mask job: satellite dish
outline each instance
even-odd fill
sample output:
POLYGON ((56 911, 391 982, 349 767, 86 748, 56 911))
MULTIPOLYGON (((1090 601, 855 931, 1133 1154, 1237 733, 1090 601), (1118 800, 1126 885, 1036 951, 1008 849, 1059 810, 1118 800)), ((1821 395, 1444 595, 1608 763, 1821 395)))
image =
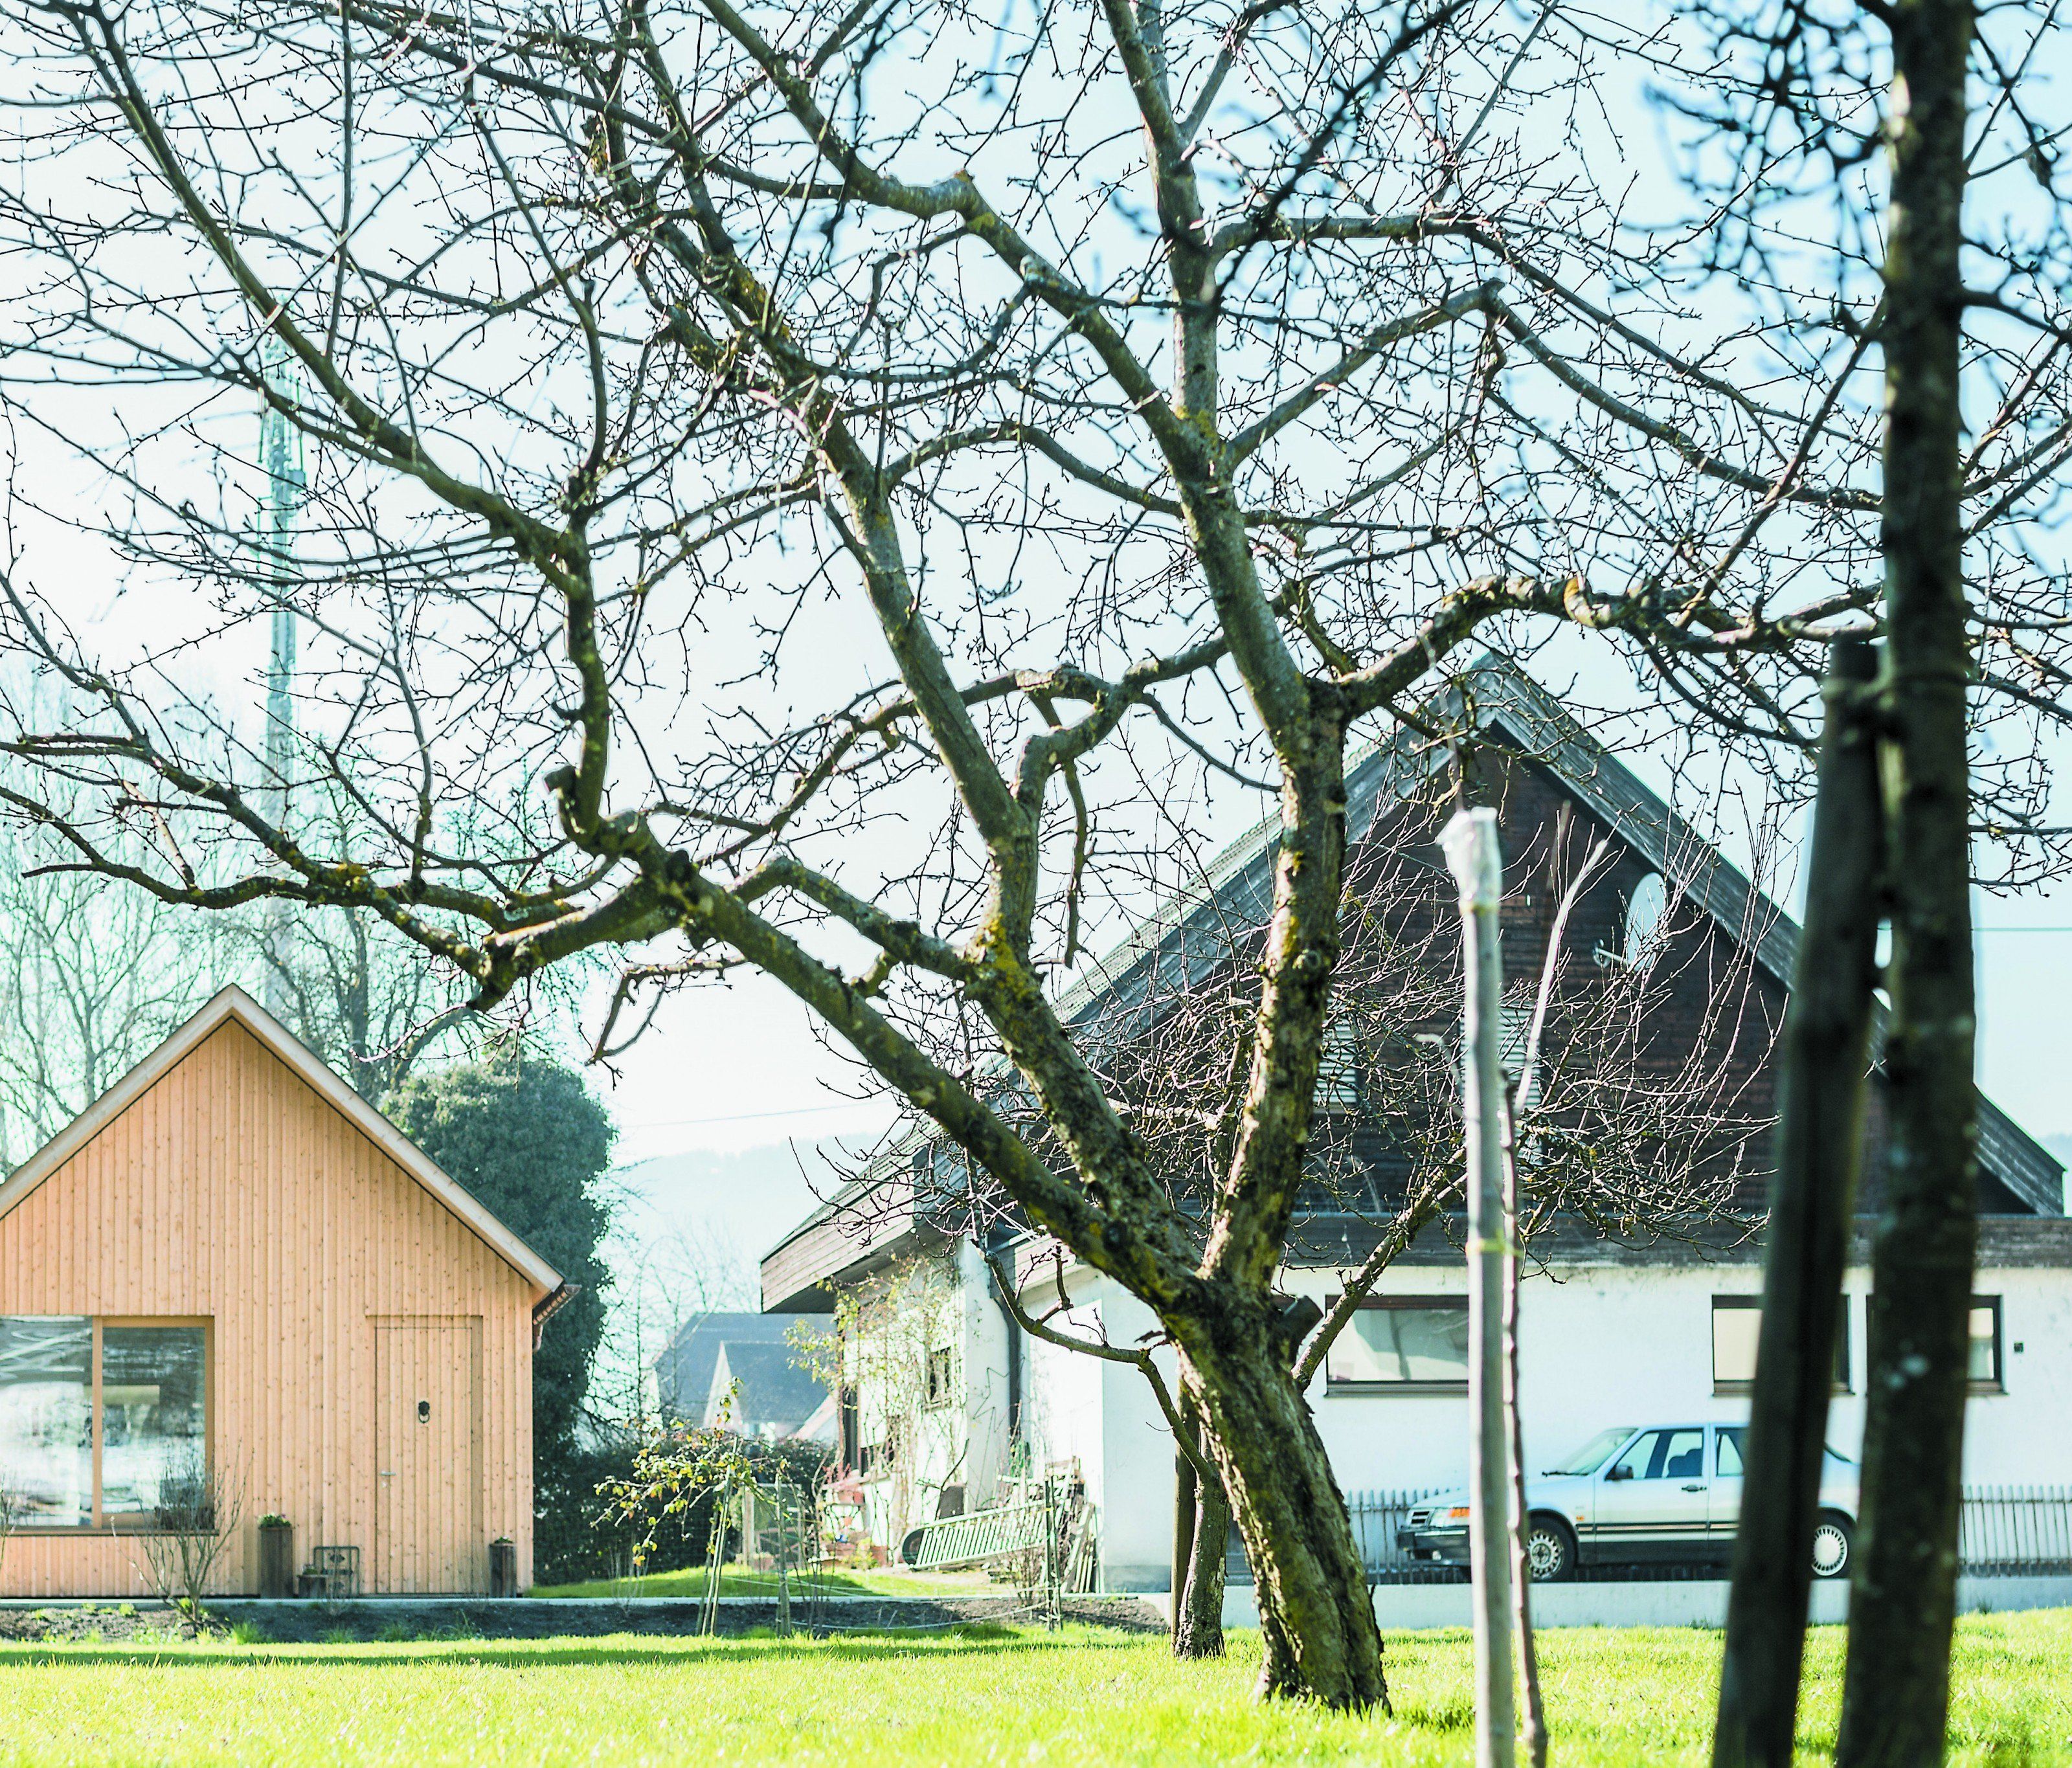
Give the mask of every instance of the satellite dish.
POLYGON ((1651 871, 1637 882, 1628 899, 1626 912, 1622 956, 1628 966, 1643 967, 1654 956, 1662 921, 1667 909, 1666 890, 1662 877, 1651 871))

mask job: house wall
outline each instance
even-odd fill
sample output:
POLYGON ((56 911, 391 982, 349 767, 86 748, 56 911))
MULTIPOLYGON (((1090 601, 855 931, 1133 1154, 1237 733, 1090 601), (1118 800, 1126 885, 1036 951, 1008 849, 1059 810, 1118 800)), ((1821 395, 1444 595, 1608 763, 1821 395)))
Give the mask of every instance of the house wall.
MULTIPOLYGON (((441 1517, 466 1511, 458 1572, 434 1574, 468 1589, 487 1589, 487 1541, 507 1535, 517 1544, 520 1582, 529 1582, 532 1563, 532 1290, 529 1282, 240 1024, 228 1021, 0 1219, 0 1314, 191 1317, 211 1322, 210 1460, 242 1496, 242 1517, 217 1579, 224 1592, 251 1592, 257 1583, 257 1519, 272 1511, 292 1520, 299 1560, 319 1544, 358 1545, 369 1591, 382 1589, 385 1574, 377 1548, 377 1326, 404 1322, 450 1327, 476 1346, 467 1470, 457 1466, 425 1499, 441 1517)), ((134 1596, 146 1593, 135 1540, 88 1531, 15 1532, 0 1560, 0 1595, 134 1596)))
MULTIPOLYGON (((859 1445, 871 1450, 871 1470, 859 1486, 869 1538, 894 1552, 910 1528, 937 1516, 944 1487, 965 1484, 970 1448, 974 1438, 973 1418, 999 1411, 1001 1401, 972 1384, 973 1293, 956 1251, 941 1246, 894 1264, 854 1287, 841 1320, 843 1381, 856 1392, 859 1445), (925 1385, 930 1352, 944 1347, 953 1352, 950 1385, 936 1404, 929 1404, 925 1385)), ((1004 1361, 993 1375, 1004 1384, 1004 1361)))
MULTIPOLYGON (((1520 1423, 1528 1467, 1558 1458, 1607 1425, 1746 1417, 1746 1396, 1715 1395, 1712 1372, 1712 1297, 1761 1293, 1760 1267, 1737 1264, 1676 1268, 1564 1265, 1527 1280, 1520 1287, 1520 1423)), ((2072 1389, 2072 1273, 2047 1268, 1982 1269, 1976 1293, 2002 1297, 2004 1393, 1973 1395, 1967 1404, 1963 1478, 1985 1485, 2072 1482, 2072 1416, 2062 1400, 2072 1389)), ((1321 1375, 1309 1395, 1341 1485, 1347 1492, 1459 1484, 1467 1475, 1467 1404, 1465 1396, 1331 1392, 1321 1375)), ((1868 1271, 1848 1273, 1851 1391, 1831 1401, 1828 1441, 1852 1459, 1860 1453, 1864 1424, 1868 1271)), ((1466 1295, 1465 1268, 1409 1268, 1388 1273, 1376 1293, 1466 1295)), ((1323 1301, 1336 1287, 1330 1273, 1291 1273, 1290 1287, 1323 1301)))
POLYGON ((1010 1342, 1006 1318, 996 1299, 982 1253, 968 1242, 958 1242, 956 1253, 960 1301, 961 1353, 958 1371, 959 1402, 956 1409, 965 1433, 962 1465, 966 1509, 975 1509, 990 1498, 1006 1467, 1014 1425, 1009 1416, 1008 1359, 1017 1348, 1010 1342))
MULTIPOLYGON (((1173 1503, 1173 1439, 1148 1382, 1136 1367, 1032 1339, 1025 1339, 1030 1392, 1026 1412, 1027 1438, 1038 1469, 1076 1466, 1099 1519, 1100 1588, 1110 1590, 1163 1589, 1169 1575, 1173 1503)), ((1130 1347, 1157 1331, 1155 1318, 1144 1304, 1106 1280, 1080 1270, 1066 1282, 1072 1308, 1058 1312, 1056 1285, 1047 1275, 1025 1296, 1025 1305, 1057 1330, 1092 1342, 1130 1347)), ((1171 1352, 1154 1353, 1170 1389, 1175 1374, 1171 1352)))
MULTIPOLYGON (((1528 1466, 1558 1458, 1607 1425, 1745 1418, 1746 1397, 1714 1395, 1712 1359, 1712 1297, 1760 1292, 1759 1267, 1735 1263, 1688 1268, 1571 1264, 1529 1277, 1520 1289, 1522 1427, 1528 1466)), ((1030 1348, 1043 1404, 1033 1417, 1038 1454, 1052 1460, 1079 1456, 1092 1499, 1102 1507, 1102 1586, 1112 1590, 1169 1588, 1174 1459, 1170 1434, 1137 1371, 1036 1344, 1030 1348)), ((1976 1293, 2001 1297, 2005 1392, 1974 1395, 1967 1405, 1963 1477, 1967 1485, 2067 1484, 2072 1474, 2072 1277, 2064 1268, 1984 1268, 1976 1293)), ((1321 1375, 1309 1396, 1337 1478, 1344 1491, 1420 1490, 1465 1483, 1468 1467, 1466 1396, 1331 1392, 1321 1375)), ((1860 1453, 1863 1429, 1867 1269, 1850 1271, 1851 1392, 1834 1399, 1827 1440, 1852 1458, 1860 1453)), ((1124 1343, 1149 1326, 1149 1311, 1104 1279, 1088 1277, 1071 1285, 1075 1310, 1057 1322, 1124 1343)), ((1377 1294, 1465 1296, 1465 1267, 1417 1266, 1388 1273, 1377 1294)), ((1285 1286, 1323 1301, 1336 1289, 1332 1273, 1289 1272, 1285 1286)))

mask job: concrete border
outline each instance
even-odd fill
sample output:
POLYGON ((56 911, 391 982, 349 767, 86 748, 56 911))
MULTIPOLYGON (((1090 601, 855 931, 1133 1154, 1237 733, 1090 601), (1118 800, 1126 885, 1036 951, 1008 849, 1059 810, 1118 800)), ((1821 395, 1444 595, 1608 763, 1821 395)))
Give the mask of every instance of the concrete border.
MULTIPOLYGON (((1725 1579, 1533 1585, 1531 1601, 1535 1627, 1725 1626, 1729 1585, 1725 1579)), ((1384 1629, 1396 1630, 1467 1627, 1471 1621, 1470 1586, 1465 1584, 1379 1585, 1373 1592, 1376 1618, 1384 1629)), ((1958 1612, 1984 1614, 2072 1606, 2072 1574, 2027 1577, 1959 1577, 1958 1612)), ((1848 1618, 1848 1583, 1823 1581, 1815 1584, 1807 1618, 1811 1624, 1840 1624, 1848 1618)), ((1224 1626, 1233 1628, 1256 1627, 1259 1620, 1252 1585, 1232 1583, 1225 1590, 1224 1626)), ((1137 1598, 1170 1622, 1170 1593, 1154 1593, 1137 1598)))

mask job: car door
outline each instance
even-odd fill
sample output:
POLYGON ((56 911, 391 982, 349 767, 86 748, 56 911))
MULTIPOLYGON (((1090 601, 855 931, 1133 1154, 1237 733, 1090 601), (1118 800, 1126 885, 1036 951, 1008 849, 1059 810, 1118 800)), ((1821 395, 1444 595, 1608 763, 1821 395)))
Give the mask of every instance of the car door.
POLYGON ((1707 1430, 1704 1426, 1661 1427, 1643 1432, 1608 1464, 1598 1479, 1591 1557, 1601 1560, 1671 1559, 1703 1555, 1708 1525, 1707 1430))
POLYGON ((1745 1425, 1716 1426, 1713 1431, 1713 1470, 1709 1484, 1708 1536, 1716 1556, 1730 1558, 1737 1532, 1743 1488, 1743 1450, 1745 1425))

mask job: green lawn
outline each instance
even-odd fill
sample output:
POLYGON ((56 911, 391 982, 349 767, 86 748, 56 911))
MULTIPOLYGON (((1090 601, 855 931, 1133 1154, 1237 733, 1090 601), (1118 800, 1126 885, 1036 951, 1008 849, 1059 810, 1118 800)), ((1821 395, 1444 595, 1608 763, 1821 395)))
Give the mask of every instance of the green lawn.
MULTIPOLYGON (((1388 1645, 1397 1717, 1364 1721, 1249 1701, 1256 1643, 1244 1635, 1227 1663, 1174 1665, 1157 1639, 1081 1630, 1058 1635, 994 1629, 948 1637, 859 1637, 816 1643, 643 1639, 301 1647, 78 1645, 0 1650, 0 1763, 805 1763, 872 1768, 876 1765, 1280 1762, 1465 1764, 1470 1757, 1468 1645, 1459 1632, 1392 1635, 1388 1645)), ((1719 1637, 1696 1630, 1550 1632, 1544 1651, 1557 1766, 1702 1762, 1719 1637)), ((1963 1764, 2072 1763, 2072 1612, 1967 1620, 1961 1630, 1952 1759, 1963 1764)), ((1826 1629, 1816 1637, 1805 1740, 1815 1761, 1831 1736, 1840 1637, 1826 1629)))
MULTIPOLYGON (((889 1569, 823 1573, 820 1586, 829 1595, 907 1597, 923 1599, 944 1596, 1012 1596, 1013 1586, 994 1582, 982 1572, 927 1575, 889 1569)), ((547 1599, 635 1597, 698 1598, 704 1596, 707 1573, 702 1568, 660 1573, 625 1580, 606 1580, 532 1589, 530 1596, 547 1599)), ((775 1594, 778 1582, 773 1574, 751 1573, 730 1564, 723 1568, 722 1594, 730 1597, 768 1597, 775 1594)), ((796 1577, 791 1582, 795 1593, 802 1587, 796 1577)))

